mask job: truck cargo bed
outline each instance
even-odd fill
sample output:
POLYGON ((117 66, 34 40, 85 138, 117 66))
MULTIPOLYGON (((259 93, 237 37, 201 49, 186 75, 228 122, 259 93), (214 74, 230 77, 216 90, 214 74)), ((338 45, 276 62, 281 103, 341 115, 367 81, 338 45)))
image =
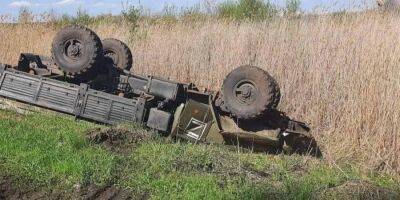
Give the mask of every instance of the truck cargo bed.
POLYGON ((77 117, 96 121, 109 124, 128 122, 142 122, 145 110, 145 106, 146 102, 142 99, 129 99, 91 89, 86 84, 78 85, 63 82, 26 73, 9 68, 4 65, 0 65, 0 96, 46 108, 73 115, 77 117))

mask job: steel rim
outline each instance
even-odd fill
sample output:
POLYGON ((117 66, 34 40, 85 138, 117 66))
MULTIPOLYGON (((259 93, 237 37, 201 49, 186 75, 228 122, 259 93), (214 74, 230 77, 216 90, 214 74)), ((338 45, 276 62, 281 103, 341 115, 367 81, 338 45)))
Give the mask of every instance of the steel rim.
POLYGON ((243 105, 249 105, 253 104, 256 100, 258 96, 258 90, 254 83, 252 81, 248 80, 243 80, 236 84, 234 88, 234 92, 235 100, 239 103, 243 105))
POLYGON ((76 39, 69 39, 71 40, 67 40, 64 44, 64 57, 69 60, 76 61, 77 61, 82 58, 83 54, 83 45, 81 41, 76 39))
POLYGON ((106 58, 108 58, 112 60, 113 64, 117 66, 118 62, 119 62, 119 58, 116 52, 110 50, 106 50, 104 54, 106 58))

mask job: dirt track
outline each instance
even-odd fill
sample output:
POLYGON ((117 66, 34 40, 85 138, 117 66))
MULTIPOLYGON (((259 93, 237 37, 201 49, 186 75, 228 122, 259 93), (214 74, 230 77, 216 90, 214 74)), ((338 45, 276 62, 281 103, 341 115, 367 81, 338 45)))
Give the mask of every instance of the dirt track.
POLYGON ((142 143, 149 140, 152 135, 145 131, 140 131, 138 130, 134 132, 123 128, 107 128, 105 129, 91 129, 86 132, 86 137, 87 141, 93 144, 101 145, 109 151, 119 154, 126 154, 131 152, 142 143))
POLYGON ((0 177, 0 200, 6 199, 8 200, 31 199, 78 199, 91 200, 98 199, 96 200, 129 199, 134 199, 129 193, 122 190, 114 186, 104 186, 100 187, 95 185, 90 185, 85 187, 77 186, 73 189, 69 191, 55 190, 51 189, 51 190, 40 188, 31 188, 27 186, 20 186, 14 178, 10 177, 0 177))

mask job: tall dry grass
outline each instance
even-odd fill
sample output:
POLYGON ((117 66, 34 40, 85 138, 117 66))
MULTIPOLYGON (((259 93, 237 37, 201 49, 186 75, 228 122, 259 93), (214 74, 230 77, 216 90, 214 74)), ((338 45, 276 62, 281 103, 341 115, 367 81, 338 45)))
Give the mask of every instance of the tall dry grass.
MULTIPOLYGON (((331 162, 353 162, 366 169, 385 170, 400 174, 400 18, 399 14, 374 11, 354 14, 314 16, 291 19, 277 19, 271 22, 247 23, 237 23, 214 20, 199 22, 142 24, 130 45, 135 53, 135 64, 134 71, 141 74, 151 74, 185 82, 191 82, 213 89, 219 88, 225 75, 237 66, 245 64, 258 65, 269 71, 280 83, 283 95, 280 109, 296 119, 310 123, 314 134, 322 148, 326 159, 331 162)), ((0 25, 0 61, 15 64, 19 52, 31 52, 49 55, 52 38, 58 29, 54 25, 0 25)), ((129 41, 128 27, 114 24, 100 24, 93 28, 102 38, 113 37, 129 41)))

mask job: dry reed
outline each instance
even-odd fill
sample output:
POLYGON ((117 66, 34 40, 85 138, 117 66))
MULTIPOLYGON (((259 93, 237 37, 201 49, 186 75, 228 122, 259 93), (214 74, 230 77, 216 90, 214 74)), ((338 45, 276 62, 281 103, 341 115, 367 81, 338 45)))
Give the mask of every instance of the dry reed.
MULTIPOLYGON (((216 20, 188 23, 168 23, 142 24, 130 46, 135 53, 135 62, 134 71, 141 74, 151 74, 185 82, 191 82, 213 89, 218 89, 225 75, 237 66, 247 64, 260 66, 269 71, 280 83, 283 95, 280 108, 294 118, 310 123, 314 134, 322 148, 326 159, 331 162, 348 162, 357 163, 366 169, 383 170, 396 173, 400 172, 400 83, 400 16, 396 14, 373 11, 335 16, 331 15, 303 17, 299 19, 277 19, 271 22, 245 23, 236 23, 216 20)), ((58 29, 51 25, 20 24, 16 25, 0 25, 0 61, 15 64, 20 52, 31 52, 48 55, 52 38, 58 29)), ((101 24, 92 27, 102 38, 113 37, 125 41, 129 40, 128 27, 114 24, 101 24)))

